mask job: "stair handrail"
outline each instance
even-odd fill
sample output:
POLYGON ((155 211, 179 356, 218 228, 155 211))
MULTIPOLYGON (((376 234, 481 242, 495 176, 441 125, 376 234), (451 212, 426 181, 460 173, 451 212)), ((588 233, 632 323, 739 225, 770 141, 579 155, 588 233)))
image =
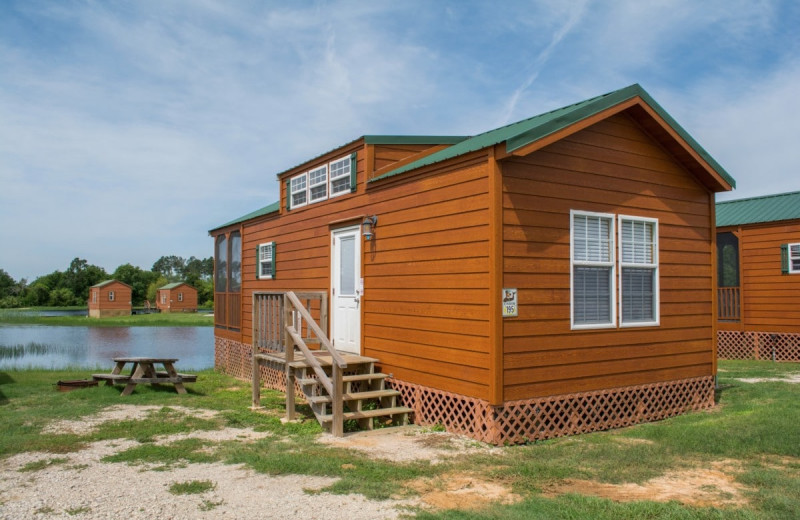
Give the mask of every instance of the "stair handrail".
POLYGON ((343 436, 343 401, 342 396, 343 390, 342 381, 343 369, 347 367, 347 363, 341 355, 336 351, 325 333, 319 326, 293 291, 289 291, 284 294, 285 329, 286 335, 285 361, 287 381, 286 386, 287 393, 286 406, 287 420, 293 420, 295 411, 294 400, 294 372, 290 365, 294 360, 294 346, 298 346, 305 357, 305 361, 312 367, 319 381, 331 397, 333 421, 331 431, 334 436, 343 436), (326 350, 332 357, 331 378, 327 375, 316 357, 308 347, 301 334, 294 327, 291 317, 292 308, 298 313, 320 342, 320 350, 326 350))

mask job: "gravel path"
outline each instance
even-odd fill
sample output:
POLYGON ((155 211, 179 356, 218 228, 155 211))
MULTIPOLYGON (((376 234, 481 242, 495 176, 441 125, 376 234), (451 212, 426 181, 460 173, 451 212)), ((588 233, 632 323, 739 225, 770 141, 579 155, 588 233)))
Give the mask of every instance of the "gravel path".
MULTIPOLYGON (((138 445, 134 440, 119 439, 93 443, 80 451, 63 455, 33 452, 19 454, 0 461, 0 519, 166 519, 269 518, 292 519, 392 519, 408 513, 408 508, 424 504, 420 499, 376 501, 368 500, 360 495, 335 495, 328 493, 306 493, 324 488, 335 482, 335 478, 294 475, 275 477, 257 473, 245 467, 221 464, 192 464, 154 472, 153 466, 101 462, 102 458, 138 445), (170 485, 191 481, 211 481, 215 487, 205 493, 176 495, 169 492, 170 485), (27 465, 51 461, 40 470, 25 471, 27 465)), ((337 439, 324 435, 322 441, 354 449, 367 449, 380 458, 407 461, 410 453, 434 463, 467 451, 489 449, 447 434, 423 433, 418 430, 397 428, 337 439)), ((93 417, 51 424, 46 430, 84 432, 110 420, 143 419, 157 407, 123 405, 109 408, 93 417)), ((156 443, 163 444, 183 438, 198 437, 215 441, 234 440, 245 442, 272 434, 243 429, 226 429, 159 438, 156 443)))

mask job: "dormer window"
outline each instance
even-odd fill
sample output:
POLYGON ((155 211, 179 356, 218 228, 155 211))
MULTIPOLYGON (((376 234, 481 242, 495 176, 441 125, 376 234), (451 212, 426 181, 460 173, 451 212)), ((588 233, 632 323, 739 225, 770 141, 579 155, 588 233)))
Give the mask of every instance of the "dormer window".
POLYGON ((287 194, 286 210, 290 210, 349 193, 355 192, 356 183, 355 170, 356 154, 354 153, 349 156, 333 161, 297 175, 286 180, 287 194))

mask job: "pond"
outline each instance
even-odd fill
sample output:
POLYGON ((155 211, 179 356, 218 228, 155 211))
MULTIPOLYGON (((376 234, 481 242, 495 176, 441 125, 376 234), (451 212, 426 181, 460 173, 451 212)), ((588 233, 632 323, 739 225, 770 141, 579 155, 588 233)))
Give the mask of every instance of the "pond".
POLYGON ((58 369, 70 367, 111 369, 113 357, 131 356, 154 357, 170 357, 180 359, 176 365, 181 371, 198 370, 214 367, 214 327, 95 327, 28 325, 0 325, 0 370, 14 368, 33 368, 58 369))

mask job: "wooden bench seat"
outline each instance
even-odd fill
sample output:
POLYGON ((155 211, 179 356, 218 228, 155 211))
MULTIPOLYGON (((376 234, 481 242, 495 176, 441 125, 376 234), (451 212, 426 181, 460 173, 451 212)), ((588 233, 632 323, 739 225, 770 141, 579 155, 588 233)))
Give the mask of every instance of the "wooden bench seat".
MULTIPOLYGON (((177 376, 184 382, 192 383, 197 381, 197 375, 191 374, 186 374, 178 373, 177 376)), ((166 371, 157 371, 156 373, 157 377, 161 378, 165 378, 170 377, 166 371)))
POLYGON ((103 380, 107 381, 109 384, 114 383, 127 383, 131 379, 131 375, 121 374, 116 374, 104 373, 102 374, 92 374, 92 378, 96 381, 103 380))

